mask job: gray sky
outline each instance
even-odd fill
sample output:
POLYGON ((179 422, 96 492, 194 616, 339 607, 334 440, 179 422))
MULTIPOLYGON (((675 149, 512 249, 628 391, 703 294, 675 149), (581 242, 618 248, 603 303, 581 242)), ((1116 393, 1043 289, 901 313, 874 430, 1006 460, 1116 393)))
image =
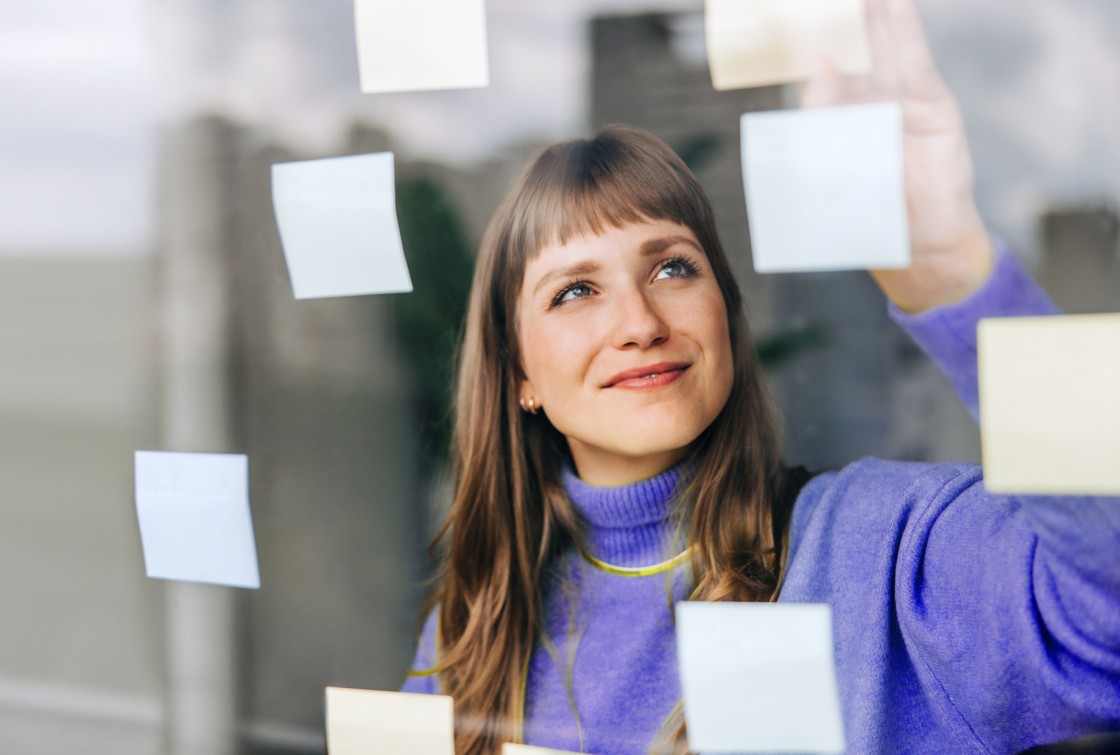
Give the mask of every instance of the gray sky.
POLYGON ((150 59, 143 43, 142 0, 34 0, 0 0, 0 124, 0 249, 9 254, 134 251, 144 243, 150 227, 152 125, 150 59))
MULTIPOLYGON (((0 119, 0 254, 138 254, 151 245, 156 126, 202 109, 223 111, 310 152, 331 150, 355 116, 391 127, 406 153, 469 163, 521 139, 559 138, 580 131, 585 120, 585 18, 593 13, 645 10, 700 10, 702 0, 487 0, 492 84, 487 89, 387 95, 359 94, 350 0, 0 0, 0 97, 7 115, 0 119)), ((981 205, 992 226, 1023 246, 1030 246, 1029 220, 1046 201, 1120 192, 1120 3, 1109 0, 981 0, 919 0, 942 71, 962 102, 977 162, 981 205)))

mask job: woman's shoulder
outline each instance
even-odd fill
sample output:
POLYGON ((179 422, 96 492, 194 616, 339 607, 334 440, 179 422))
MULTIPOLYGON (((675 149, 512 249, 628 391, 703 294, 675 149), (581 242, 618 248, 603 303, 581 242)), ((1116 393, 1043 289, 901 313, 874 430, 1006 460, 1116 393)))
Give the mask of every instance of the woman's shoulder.
POLYGON ((920 489, 939 489, 954 480, 968 486, 982 479, 982 470, 979 465, 965 462, 912 462, 888 460, 874 457, 866 457, 836 469, 815 473, 802 490, 802 497, 808 491, 817 495, 864 496, 872 493, 893 491, 904 492, 916 486, 920 489))
POLYGON ((901 462, 868 457, 838 469, 816 474, 802 487, 794 506, 792 527, 795 538, 806 531, 813 522, 834 527, 845 523, 857 528, 864 523, 872 523, 879 529, 891 521, 902 525, 915 516, 930 511, 936 511, 963 498, 986 497, 982 484, 982 470, 978 465, 967 463, 937 463, 901 462))
POLYGON ((790 530, 789 573, 784 593, 804 599, 830 595, 855 581, 888 583, 898 563, 922 557, 935 531, 951 539, 980 537, 980 533, 991 531, 992 518, 1013 518, 1014 502, 1007 498, 995 503, 983 488, 981 467, 964 463, 917 463, 865 458, 837 470, 816 475, 803 487, 794 507, 790 530))

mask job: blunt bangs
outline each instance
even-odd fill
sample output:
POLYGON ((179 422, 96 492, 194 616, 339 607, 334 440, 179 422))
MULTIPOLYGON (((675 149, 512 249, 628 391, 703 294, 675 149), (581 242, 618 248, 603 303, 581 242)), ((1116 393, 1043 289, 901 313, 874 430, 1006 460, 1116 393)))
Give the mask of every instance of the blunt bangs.
POLYGON ((590 140, 577 140, 556 145, 543 153, 526 176, 522 191, 512 210, 513 227, 509 229, 509 251, 524 262, 550 244, 564 244, 581 235, 597 235, 608 229, 648 220, 670 220, 692 229, 703 245, 708 243, 703 230, 711 225, 710 214, 701 190, 683 162, 654 137, 639 129, 615 126, 606 128, 590 140))

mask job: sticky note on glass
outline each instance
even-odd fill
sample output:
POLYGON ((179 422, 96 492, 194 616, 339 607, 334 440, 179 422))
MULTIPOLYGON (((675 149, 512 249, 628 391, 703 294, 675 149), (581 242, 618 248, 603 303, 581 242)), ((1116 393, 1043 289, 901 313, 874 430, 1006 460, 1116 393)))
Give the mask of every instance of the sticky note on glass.
POLYGON ((980 422, 985 486, 992 492, 1030 494, 1083 494, 1120 495, 1120 314, 985 319, 978 325, 980 422))
POLYGON ((837 753, 845 749, 842 718, 834 668, 831 609, 825 604, 766 604, 686 602, 676 604, 678 655, 689 746, 696 752, 796 752, 837 753))
POLYGON ((858 74, 870 71, 872 64, 864 13, 864 0, 705 0, 705 30, 710 70, 714 89, 723 90, 767 85, 808 78, 820 55, 828 56, 841 74, 858 74))
POLYGON ((361 91, 369 93, 483 87, 489 83, 485 9, 483 0, 355 0, 355 20, 361 91))
POLYGON ((520 744, 507 743, 503 745, 502 755, 576 755, 570 751, 564 751, 520 744))
POLYGON ((330 755, 368 755, 373 752, 382 755, 454 755, 452 697, 445 696, 327 687, 326 694, 327 749, 330 755))
POLYGON ((393 153, 376 153, 344 157, 276 164, 272 166, 272 184, 274 209, 295 298, 300 299, 403 292, 412 291, 412 285, 403 250, 396 211, 393 153))
POLYGON ((895 102, 827 108, 749 113, 741 117, 743 173, 754 265, 758 273, 827 271, 858 269, 907 268, 910 254, 903 168, 901 107, 895 102))
POLYGON ((248 490, 248 459, 243 455, 136 451, 135 456, 136 503, 147 575, 156 578, 207 583, 257 589, 260 585, 257 557, 250 512, 248 490))

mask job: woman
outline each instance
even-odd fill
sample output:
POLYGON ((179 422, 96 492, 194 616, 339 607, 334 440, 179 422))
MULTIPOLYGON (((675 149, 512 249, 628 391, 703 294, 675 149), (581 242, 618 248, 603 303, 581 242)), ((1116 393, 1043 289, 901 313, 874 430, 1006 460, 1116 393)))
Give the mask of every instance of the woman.
MULTIPOLYGON (((828 602, 834 607, 837 668, 850 752, 1005 752, 1120 725, 1120 503, 1098 499, 1014 499, 987 495, 977 467, 864 461, 810 480, 781 470, 778 434, 758 373, 739 294, 702 191, 685 166, 660 141, 636 129, 616 128, 548 149, 509 192, 488 228, 479 254, 461 357, 455 416, 455 500, 443 537, 444 563, 407 691, 448 693, 455 697, 458 753, 491 753, 508 740, 598 754, 686 749, 675 658, 671 602, 681 599, 828 602)), ((1051 312, 1051 306, 1008 253, 995 253, 972 203, 970 165, 955 104, 939 80, 908 2, 870 3, 878 59, 906 113, 907 183, 914 263, 909 270, 873 274, 893 303, 893 314, 940 364, 975 411, 975 322, 979 317, 1051 312)), ((852 101, 827 69, 805 96, 816 104, 852 101)))

